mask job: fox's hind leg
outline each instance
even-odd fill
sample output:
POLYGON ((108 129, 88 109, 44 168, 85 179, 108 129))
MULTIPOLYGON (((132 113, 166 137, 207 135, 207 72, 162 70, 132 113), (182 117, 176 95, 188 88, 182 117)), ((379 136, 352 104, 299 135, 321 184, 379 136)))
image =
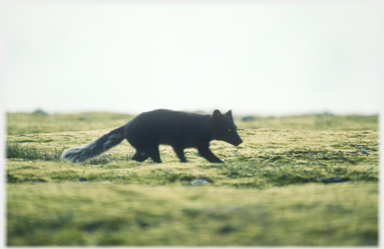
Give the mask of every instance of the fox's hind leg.
POLYGON ((156 163, 160 163, 162 162, 160 158, 160 155, 158 145, 154 146, 152 146, 147 149, 147 151, 152 160, 156 163))
POLYGON ((142 148, 136 148, 136 152, 132 158, 132 160, 136 160, 137 161, 142 162, 148 158, 151 157, 152 160, 157 163, 161 163, 160 155, 158 145, 154 146, 153 146, 142 148))
POLYGON ((137 150, 136 151, 136 152, 132 158, 131 159, 139 162, 143 162, 144 161, 148 158, 149 158, 149 155, 143 151, 137 150))

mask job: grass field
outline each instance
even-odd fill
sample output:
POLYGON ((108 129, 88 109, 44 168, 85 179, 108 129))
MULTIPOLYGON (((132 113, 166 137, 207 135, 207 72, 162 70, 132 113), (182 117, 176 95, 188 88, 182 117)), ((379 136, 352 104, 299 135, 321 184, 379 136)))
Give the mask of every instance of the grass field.
POLYGON ((181 163, 168 145, 159 147, 163 164, 155 164, 149 159, 142 163, 128 160, 134 155, 134 149, 125 141, 101 156, 83 164, 77 164, 59 161, 62 150, 89 142, 130 120, 134 116, 108 113, 93 113, 50 115, 7 113, 6 204, 6 231, 7 245, 17 246, 36 245, 81 245, 224 246, 374 246, 378 245, 378 167, 379 163, 378 140, 378 116, 335 116, 326 114, 284 117, 254 117, 249 121, 242 121, 241 116, 235 120, 244 143, 237 147, 218 141, 211 142, 211 149, 225 164, 210 163, 198 156, 196 149, 185 150, 188 163, 181 163))

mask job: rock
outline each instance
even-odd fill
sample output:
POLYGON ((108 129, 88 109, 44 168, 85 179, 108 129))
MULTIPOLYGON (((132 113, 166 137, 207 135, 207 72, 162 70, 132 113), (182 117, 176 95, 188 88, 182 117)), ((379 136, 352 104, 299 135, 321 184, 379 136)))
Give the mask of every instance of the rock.
POLYGON ((256 117, 252 116, 245 116, 240 120, 245 122, 250 121, 257 121, 258 119, 256 117))
POLYGON ((40 109, 35 110, 37 111, 32 112, 32 114, 35 114, 47 116, 50 115, 48 113, 40 109))
POLYGON ((87 179, 83 177, 81 177, 77 179, 78 182, 82 182, 87 181, 87 179))
POLYGON ((34 183, 39 183, 48 182, 46 180, 42 179, 36 179, 35 178, 34 183))
POLYGON ((198 178, 192 181, 191 184, 192 185, 200 185, 209 183, 213 183, 214 182, 210 179, 205 177, 201 177, 199 178, 198 178))
POLYGON ((220 229, 220 233, 225 234, 231 233, 232 232, 236 230, 234 227, 227 225, 225 226, 220 229))

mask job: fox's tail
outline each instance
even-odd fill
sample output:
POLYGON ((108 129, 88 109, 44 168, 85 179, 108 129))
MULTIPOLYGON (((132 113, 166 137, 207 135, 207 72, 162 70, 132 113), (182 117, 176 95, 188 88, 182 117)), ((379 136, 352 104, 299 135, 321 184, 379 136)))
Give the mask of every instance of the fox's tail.
POLYGON ((61 156, 61 160, 68 161, 76 163, 80 163, 84 162, 89 159, 97 156, 122 142, 125 137, 124 134, 124 130, 125 126, 122 126, 104 135, 92 142, 88 144, 83 145, 79 147, 71 148, 63 152, 61 156))

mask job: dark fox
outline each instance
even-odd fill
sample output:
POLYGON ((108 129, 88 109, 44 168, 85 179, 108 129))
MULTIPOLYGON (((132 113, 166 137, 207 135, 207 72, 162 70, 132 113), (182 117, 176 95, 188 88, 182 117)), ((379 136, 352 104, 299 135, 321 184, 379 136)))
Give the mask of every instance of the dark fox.
POLYGON ((69 149, 63 152, 61 159, 67 161, 78 163, 82 163, 89 159, 97 156, 120 143, 125 139, 137 150, 132 159, 141 162, 150 157, 155 163, 161 163, 159 148, 159 144, 171 145, 181 162, 187 162, 184 153, 184 148, 196 148, 201 156, 210 162, 219 163, 224 163, 218 157, 213 154, 209 148, 210 141, 215 140, 221 140, 236 146, 243 142, 237 132, 237 128, 233 121, 231 110, 222 115, 219 110, 215 110, 212 115, 206 114, 206 115, 161 109, 142 113, 124 125, 102 136, 96 140, 83 146, 69 149))

